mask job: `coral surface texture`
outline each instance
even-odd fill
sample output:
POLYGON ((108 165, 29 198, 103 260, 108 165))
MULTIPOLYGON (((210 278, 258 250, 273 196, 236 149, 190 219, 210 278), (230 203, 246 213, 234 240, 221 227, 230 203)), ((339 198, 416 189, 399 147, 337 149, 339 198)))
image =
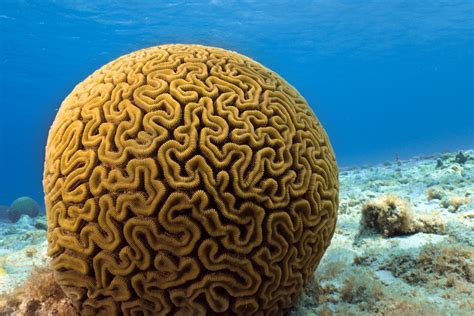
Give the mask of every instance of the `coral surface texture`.
POLYGON ((338 170, 332 148, 324 130, 303 97, 278 75, 254 61, 237 53, 215 48, 193 45, 166 45, 140 50, 122 57, 102 67, 78 85, 62 103, 49 133, 44 172, 44 186, 48 225, 48 252, 57 281, 82 314, 189 315, 222 313, 231 314, 277 314, 292 306, 310 279, 334 233, 338 203, 338 170))

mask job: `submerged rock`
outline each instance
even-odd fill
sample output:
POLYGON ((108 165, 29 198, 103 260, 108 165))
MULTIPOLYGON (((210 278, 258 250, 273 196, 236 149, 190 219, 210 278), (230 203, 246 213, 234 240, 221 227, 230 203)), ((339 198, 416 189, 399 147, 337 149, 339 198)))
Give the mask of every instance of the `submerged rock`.
POLYGON ((466 162, 469 158, 470 157, 466 155, 462 152, 460 152, 456 155, 455 160, 455 162, 461 164, 467 163, 466 162))
POLYGON ((426 233, 444 233, 444 222, 439 214, 421 215, 415 215, 409 205, 409 201, 401 198, 394 194, 386 194, 370 200, 363 206, 362 211, 361 224, 362 226, 376 231, 386 237, 391 237, 417 233, 421 232, 426 233))
POLYGON ((374 230, 386 237, 402 235, 412 232, 413 220, 413 215, 408 205, 408 201, 404 200, 393 194, 387 194, 371 200, 364 205, 362 209, 362 214, 361 223, 363 226, 374 230))
POLYGON ((37 216, 35 223, 35 228, 38 229, 47 231, 47 222, 46 217, 42 216, 38 217, 37 216))

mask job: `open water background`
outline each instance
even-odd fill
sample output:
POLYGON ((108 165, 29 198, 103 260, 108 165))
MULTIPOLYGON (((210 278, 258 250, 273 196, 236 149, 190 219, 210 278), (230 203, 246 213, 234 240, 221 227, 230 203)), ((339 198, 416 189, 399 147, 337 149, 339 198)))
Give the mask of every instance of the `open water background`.
POLYGON ((299 90, 313 108, 330 136, 339 164, 343 166, 375 163, 395 159, 397 153, 401 159, 443 151, 474 147, 474 1, 448 0, 393 0, 237 1, 51 1, 1 0, 0 5, 0 204, 8 205, 17 197, 27 195, 42 203, 43 197, 41 183, 45 144, 49 127, 61 102, 74 86, 100 66, 122 55, 141 48, 168 43, 196 43, 234 50, 253 58, 280 74, 299 90))

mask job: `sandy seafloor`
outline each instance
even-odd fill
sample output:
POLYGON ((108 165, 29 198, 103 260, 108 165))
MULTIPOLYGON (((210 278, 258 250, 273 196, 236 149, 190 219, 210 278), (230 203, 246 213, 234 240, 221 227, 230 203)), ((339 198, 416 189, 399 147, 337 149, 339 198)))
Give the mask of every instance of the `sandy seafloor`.
MULTIPOLYGON (((289 311, 290 315, 474 315, 474 150, 462 151, 468 159, 463 162, 456 158, 457 152, 383 163, 379 165, 348 168, 342 168, 340 172, 340 203, 337 227, 331 244, 323 258, 311 282, 306 288, 297 305, 289 311), (418 232, 386 237, 360 224, 362 209, 366 203, 388 193, 407 201, 414 218, 423 218, 436 222, 430 233, 418 232)), ((27 279, 33 266, 47 266, 46 218, 42 216, 33 219, 24 216, 17 224, 0 221, 0 295, 7 292, 27 279)))

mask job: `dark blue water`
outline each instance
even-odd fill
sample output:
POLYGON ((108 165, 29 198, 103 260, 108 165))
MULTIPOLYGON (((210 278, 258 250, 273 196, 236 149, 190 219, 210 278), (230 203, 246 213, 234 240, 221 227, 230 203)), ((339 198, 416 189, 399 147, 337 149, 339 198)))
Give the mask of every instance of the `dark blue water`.
POLYGON ((304 95, 328 131, 340 165, 364 164, 394 159, 396 154, 402 158, 439 151, 474 147, 474 1, 439 0, 347 1, 328 0, 316 1, 99 1, 21 1, 1 0, 0 8, 0 204, 8 204, 18 196, 28 195, 42 202, 41 184, 44 150, 48 129, 62 100, 76 84, 97 68, 123 54, 145 47, 166 43, 199 43, 235 50, 253 58, 282 75, 304 95))

